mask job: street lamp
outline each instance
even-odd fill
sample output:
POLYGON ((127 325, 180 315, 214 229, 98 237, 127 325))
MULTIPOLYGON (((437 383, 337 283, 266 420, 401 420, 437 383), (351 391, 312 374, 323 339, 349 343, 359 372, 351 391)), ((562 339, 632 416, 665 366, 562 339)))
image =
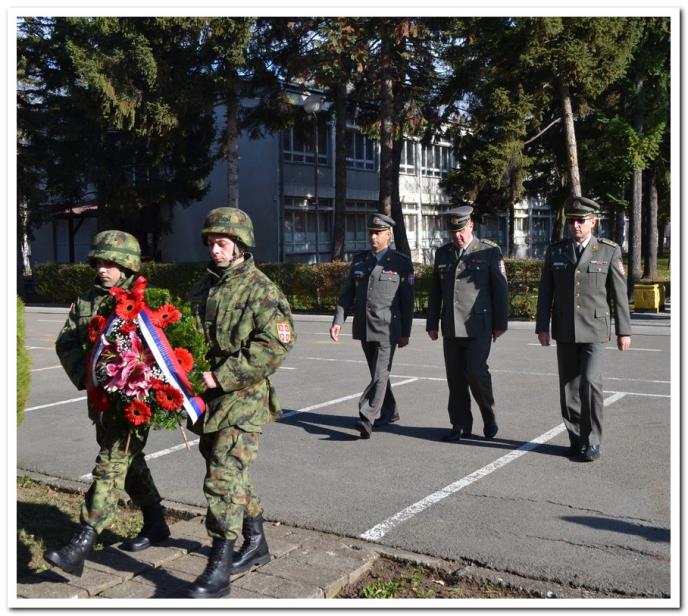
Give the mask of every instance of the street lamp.
POLYGON ((305 112, 313 117, 313 133, 314 137, 313 141, 314 161, 314 201, 316 221, 316 239, 315 237, 316 244, 315 257, 316 263, 319 262, 319 225, 318 192, 318 161, 319 153, 318 149, 319 145, 318 132, 317 112, 321 109, 323 100, 319 94, 309 94, 303 104, 305 112))

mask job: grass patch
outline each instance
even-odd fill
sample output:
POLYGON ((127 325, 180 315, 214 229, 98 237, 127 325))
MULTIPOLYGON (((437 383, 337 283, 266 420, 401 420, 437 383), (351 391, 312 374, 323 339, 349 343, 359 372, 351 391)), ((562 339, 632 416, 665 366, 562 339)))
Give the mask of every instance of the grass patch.
POLYGON ((526 598, 533 596, 525 591, 487 582, 481 582, 459 578, 448 572, 410 563, 400 562, 383 556, 377 559, 367 574, 356 583, 345 587, 336 597, 341 598, 391 599, 426 598, 430 599, 453 598, 526 598))
MULTIPOLYGON (((17 579, 43 571, 53 567, 43 559, 43 553, 46 549, 62 547, 71 539, 80 523, 80 509, 85 495, 79 492, 56 488, 23 476, 17 478, 17 579)), ((144 522, 140 509, 125 505, 123 499, 120 503, 120 510, 112 527, 104 531, 98 538, 95 551, 137 535, 144 522)), ((183 518, 168 510, 165 514, 168 524, 183 518)))

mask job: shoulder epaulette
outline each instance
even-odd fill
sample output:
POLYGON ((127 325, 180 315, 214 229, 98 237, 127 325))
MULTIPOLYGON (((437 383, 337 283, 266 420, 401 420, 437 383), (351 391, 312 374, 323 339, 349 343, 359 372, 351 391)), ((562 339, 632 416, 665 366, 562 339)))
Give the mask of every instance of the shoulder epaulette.
POLYGON ((399 256, 403 258, 408 261, 411 261, 411 257, 410 256, 406 254, 395 250, 395 253, 399 256))
POLYGON ((498 244, 492 240, 488 239, 480 239, 481 242, 494 247, 498 247, 499 249, 499 244, 498 244))
POLYGON ((598 241, 607 245, 615 247, 619 245, 615 243, 615 242, 606 238, 598 238, 598 241))

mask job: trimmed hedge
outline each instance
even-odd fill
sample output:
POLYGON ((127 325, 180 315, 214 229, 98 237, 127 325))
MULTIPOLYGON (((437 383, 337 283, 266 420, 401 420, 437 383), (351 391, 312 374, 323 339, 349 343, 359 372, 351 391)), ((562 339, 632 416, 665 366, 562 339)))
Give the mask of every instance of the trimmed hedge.
POLYGON ((16 408, 16 416, 17 426, 20 426, 24 419, 26 403, 29 395, 31 379, 30 368, 31 363, 29 354, 26 348, 25 337, 25 329, 24 304, 18 296, 16 302, 16 334, 17 356, 16 408))
MULTIPOLYGON (((348 275, 350 263, 334 262, 315 264, 287 263, 261 263, 257 266, 283 290, 294 311, 333 311, 341 289, 348 275)), ((63 265, 44 263, 36 266, 36 301, 69 304, 92 285, 95 278, 94 271, 90 266, 81 264, 63 265)), ((533 260, 506 259, 505 263, 509 285, 509 316, 513 319, 534 319, 538 286, 542 262, 533 260)), ((149 262, 143 264, 141 273, 148 279, 150 286, 166 288, 174 295, 184 298, 193 281, 204 275, 206 263, 184 263, 174 264, 149 262)), ((416 287, 415 316, 423 316, 427 309, 432 272, 432 265, 414 264, 416 287)))

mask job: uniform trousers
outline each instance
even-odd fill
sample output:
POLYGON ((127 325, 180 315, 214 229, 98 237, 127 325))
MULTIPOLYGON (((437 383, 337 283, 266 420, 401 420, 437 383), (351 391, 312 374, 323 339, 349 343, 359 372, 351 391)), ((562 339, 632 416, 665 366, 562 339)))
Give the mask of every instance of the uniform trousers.
POLYGON ((448 411, 452 429, 460 429, 468 433, 472 432, 473 417, 471 411, 471 392, 479 408, 485 425, 495 422, 495 405, 491 377, 487 363, 491 347, 491 335, 480 337, 471 337, 443 338, 443 347, 446 373, 449 390, 448 411))
POLYGON ((241 534, 244 516, 255 518, 262 512, 260 501, 256 494, 248 473, 248 467, 256 459, 260 433, 244 431, 236 426, 201 435, 198 447, 205 460, 206 470, 203 489, 208 505, 206 520, 206 529, 210 537, 235 541, 241 534))
POLYGON ((602 438, 603 409, 604 405, 602 384, 601 361, 604 343, 569 343, 557 341, 557 354, 559 378, 561 413, 568 432, 571 445, 577 446, 582 445, 599 446, 602 438))
POLYGON ((160 502, 161 498, 145 460, 143 449, 147 440, 148 430, 139 430, 140 438, 132 430, 127 452, 127 439, 130 432, 128 427, 103 425, 101 415, 96 423, 96 438, 100 448, 92 474, 93 481, 82 504, 80 517, 82 524, 90 525, 99 533, 112 526, 118 510, 119 491, 124 490, 135 505, 141 508, 154 505, 160 502))
POLYGON ((389 380, 396 343, 391 343, 387 341, 375 342, 361 341, 362 348, 366 358, 371 378, 370 382, 363 392, 359 400, 359 417, 369 428, 379 416, 386 420, 398 415, 397 405, 391 389, 389 380))

